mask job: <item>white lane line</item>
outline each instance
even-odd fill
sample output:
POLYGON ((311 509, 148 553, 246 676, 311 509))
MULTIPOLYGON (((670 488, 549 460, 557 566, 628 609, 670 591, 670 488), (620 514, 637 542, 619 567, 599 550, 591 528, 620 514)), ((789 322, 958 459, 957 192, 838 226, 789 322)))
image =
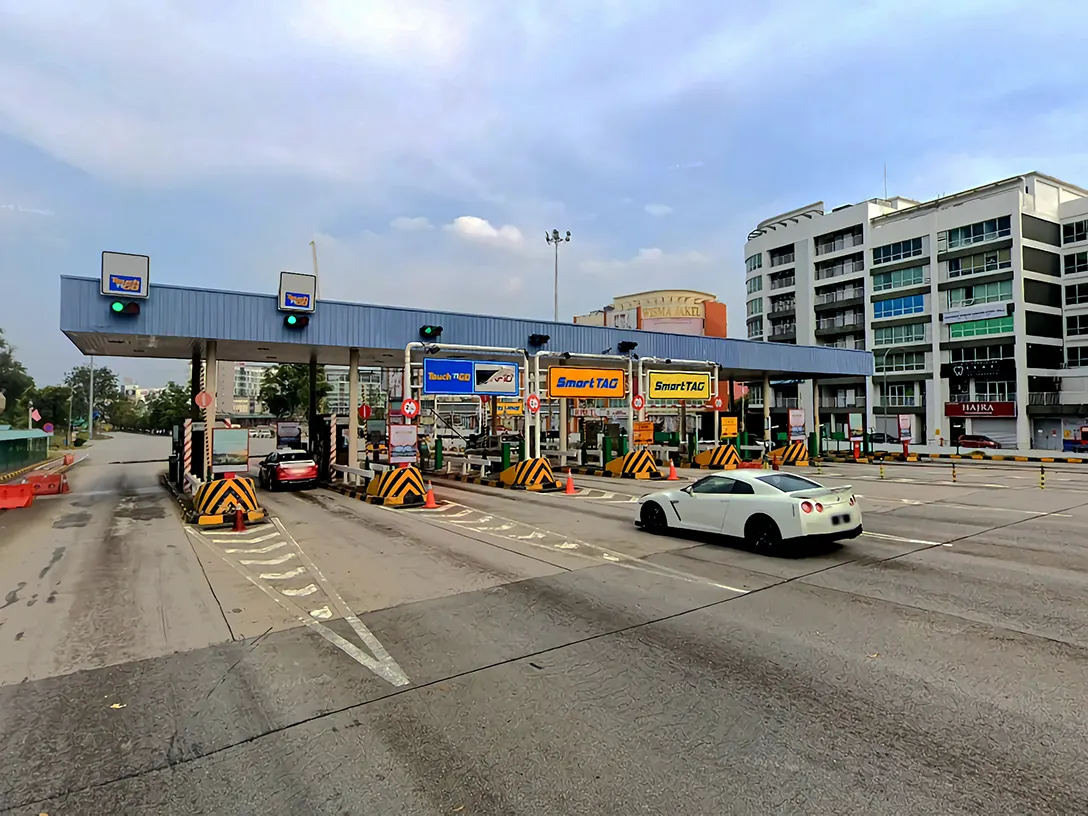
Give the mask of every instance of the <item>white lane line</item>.
POLYGON ((318 588, 312 583, 301 588, 295 589, 287 588, 279 590, 283 595, 290 597, 303 597, 308 596, 318 591, 318 588))
MULTIPOLYGON (((278 537, 278 532, 273 531, 273 532, 246 540, 246 543, 253 544, 272 539, 278 537)), ((240 542, 237 539, 229 538, 224 539, 216 537, 209 539, 216 543, 225 543, 236 544, 240 542)), ((221 533, 216 533, 217 537, 221 533)))
POLYGON ((228 548, 224 550, 227 554, 261 554, 271 552, 277 549, 287 546, 287 542, 281 540, 274 543, 262 547, 244 548, 228 548))
POLYGON ((863 536, 904 543, 928 546, 942 546, 951 547, 951 544, 937 541, 923 540, 908 538, 887 534, 864 531, 863 536))
POLYGON ((913 506, 929 506, 940 508, 958 509, 991 512, 1008 512, 1034 516, 1046 516, 1060 518, 1071 518, 1071 514, 1029 510, 1017 508, 969 505, 945 502, 941 500, 926 501, 889 497, 882 497, 866 495, 859 493, 855 496, 871 501, 878 501, 890 503, 901 503, 913 506))
POLYGON ((288 552, 279 556, 268 559, 239 559, 239 563, 243 565, 264 566, 276 566, 287 562, 297 557, 296 552, 288 552))
POLYGON ((333 618, 333 613, 327 605, 310 611, 309 613, 311 617, 321 620, 327 620, 333 618))
POLYGON ((296 569, 281 573, 263 573, 258 576, 263 580, 286 580, 303 575, 306 571, 306 567, 297 567, 296 569))
MULTIPOLYGON (((277 518, 271 521, 286 539, 291 541, 310 571, 314 576, 327 596, 338 609, 343 619, 347 621, 356 634, 370 651, 378 668, 377 673, 394 686, 408 685, 410 681, 405 673, 373 633, 366 627, 324 575, 313 560, 306 554, 277 518)), ((391 512, 397 512, 388 508, 383 508, 391 512)))
MULTIPOLYGON (((187 528, 187 533, 194 536, 215 555, 278 604, 294 615, 298 621, 357 662, 394 686, 408 685, 410 681, 395 663, 391 667, 366 653, 357 646, 308 615, 299 615, 297 607, 282 598, 279 593, 257 580, 250 574, 224 555, 197 531, 187 528)), ((274 519, 273 523, 286 536, 286 530, 274 519)))

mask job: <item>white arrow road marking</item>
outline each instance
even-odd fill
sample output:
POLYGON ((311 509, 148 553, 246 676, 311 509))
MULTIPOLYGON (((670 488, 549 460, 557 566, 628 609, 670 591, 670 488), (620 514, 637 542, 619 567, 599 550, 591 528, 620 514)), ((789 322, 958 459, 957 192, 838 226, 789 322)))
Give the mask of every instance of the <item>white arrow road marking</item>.
POLYGON ((951 544, 935 541, 906 538, 888 534, 878 533, 867 531, 863 531, 863 536, 904 543, 928 546, 951 546, 951 544))
POLYGON ((295 589, 287 588, 279 590, 285 596, 293 597, 308 596, 318 591, 317 586, 311 583, 301 588, 295 589))
POLYGON ((333 617, 333 613, 328 606, 324 606, 317 609, 311 610, 309 613, 312 618, 323 620, 327 620, 333 617))
POLYGON ((296 552, 288 552, 276 557, 267 559, 240 559, 239 563, 243 565, 272 566, 283 564, 297 557, 296 552))
POLYGON ((226 548, 224 552, 234 554, 261 554, 271 552, 277 549, 287 546, 287 542, 281 540, 262 547, 246 548, 226 548))
MULTIPOLYGON (((297 607, 225 555, 198 531, 187 527, 187 532, 196 538, 244 578, 282 607, 291 612, 300 623, 339 649, 351 658, 392 685, 398 687, 408 685, 410 681, 399 666, 372 634, 351 611, 309 558, 284 528, 278 519, 272 519, 273 524, 284 538, 293 544, 334 605, 343 606, 342 615, 356 633, 370 649, 372 654, 368 654, 360 648, 309 615, 299 615, 297 607)), ((299 575, 307 571, 307 567, 300 567, 288 573, 261 575, 261 579, 278 580, 299 575)), ((295 590, 297 594, 309 594, 311 584, 301 590, 295 590)))
POLYGON ((298 567, 287 572, 277 573, 262 573, 258 576, 263 580, 286 580, 303 575, 306 571, 306 567, 298 567))
MULTIPOLYGON (((278 532, 273 532, 260 536, 247 539, 245 543, 254 544, 278 537, 278 532)), ((236 544, 240 542, 236 539, 228 538, 225 539, 216 537, 209 539, 216 543, 225 543, 236 544)))

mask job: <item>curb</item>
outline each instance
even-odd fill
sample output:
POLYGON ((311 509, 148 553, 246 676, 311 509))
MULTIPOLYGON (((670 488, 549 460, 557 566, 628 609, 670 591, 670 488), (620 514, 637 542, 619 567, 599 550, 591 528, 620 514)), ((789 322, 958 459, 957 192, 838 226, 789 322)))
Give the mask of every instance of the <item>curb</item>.
POLYGON ((440 474, 432 472, 425 472, 426 478, 438 481, 450 481, 496 488, 532 492, 552 492, 562 490, 562 483, 557 480, 552 487, 543 484, 526 486, 520 485, 508 485, 497 479, 489 479, 481 477, 458 474, 440 474))
POLYGON ((346 497, 365 502, 369 504, 394 508, 402 507, 406 508, 421 507, 425 502, 425 497, 421 496, 410 501, 406 501, 402 499, 388 499, 381 497, 366 495, 366 486, 360 487, 349 487, 332 483, 321 483, 320 487, 340 494, 346 497))

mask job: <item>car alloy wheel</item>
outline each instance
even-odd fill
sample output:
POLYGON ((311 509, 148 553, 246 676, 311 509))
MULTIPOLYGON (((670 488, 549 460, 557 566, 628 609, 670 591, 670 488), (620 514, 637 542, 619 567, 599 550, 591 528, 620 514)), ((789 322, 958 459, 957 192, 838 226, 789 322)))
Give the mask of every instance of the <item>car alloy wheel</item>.
POLYGON ((667 522, 664 511, 661 506, 653 502, 643 505, 640 514, 644 529, 650 532, 661 532, 668 528, 667 522))
POLYGON ((781 542, 781 534, 776 524, 770 520, 762 520, 756 524, 753 533, 749 539, 752 545, 757 549, 765 551, 769 551, 775 549, 781 542))

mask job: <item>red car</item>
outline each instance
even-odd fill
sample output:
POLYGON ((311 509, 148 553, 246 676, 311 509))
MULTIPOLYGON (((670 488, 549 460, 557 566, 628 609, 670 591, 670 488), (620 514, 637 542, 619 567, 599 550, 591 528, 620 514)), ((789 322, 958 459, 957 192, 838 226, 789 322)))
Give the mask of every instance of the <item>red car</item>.
POLYGON ((966 448, 977 448, 1000 449, 1001 445, 992 439, 982 435, 961 435, 957 440, 956 446, 966 448))
POLYGON ((261 487, 271 490, 284 486, 312 487, 318 483, 318 467, 312 456, 303 450, 285 448, 272 452, 260 463, 258 473, 258 482, 261 487))

